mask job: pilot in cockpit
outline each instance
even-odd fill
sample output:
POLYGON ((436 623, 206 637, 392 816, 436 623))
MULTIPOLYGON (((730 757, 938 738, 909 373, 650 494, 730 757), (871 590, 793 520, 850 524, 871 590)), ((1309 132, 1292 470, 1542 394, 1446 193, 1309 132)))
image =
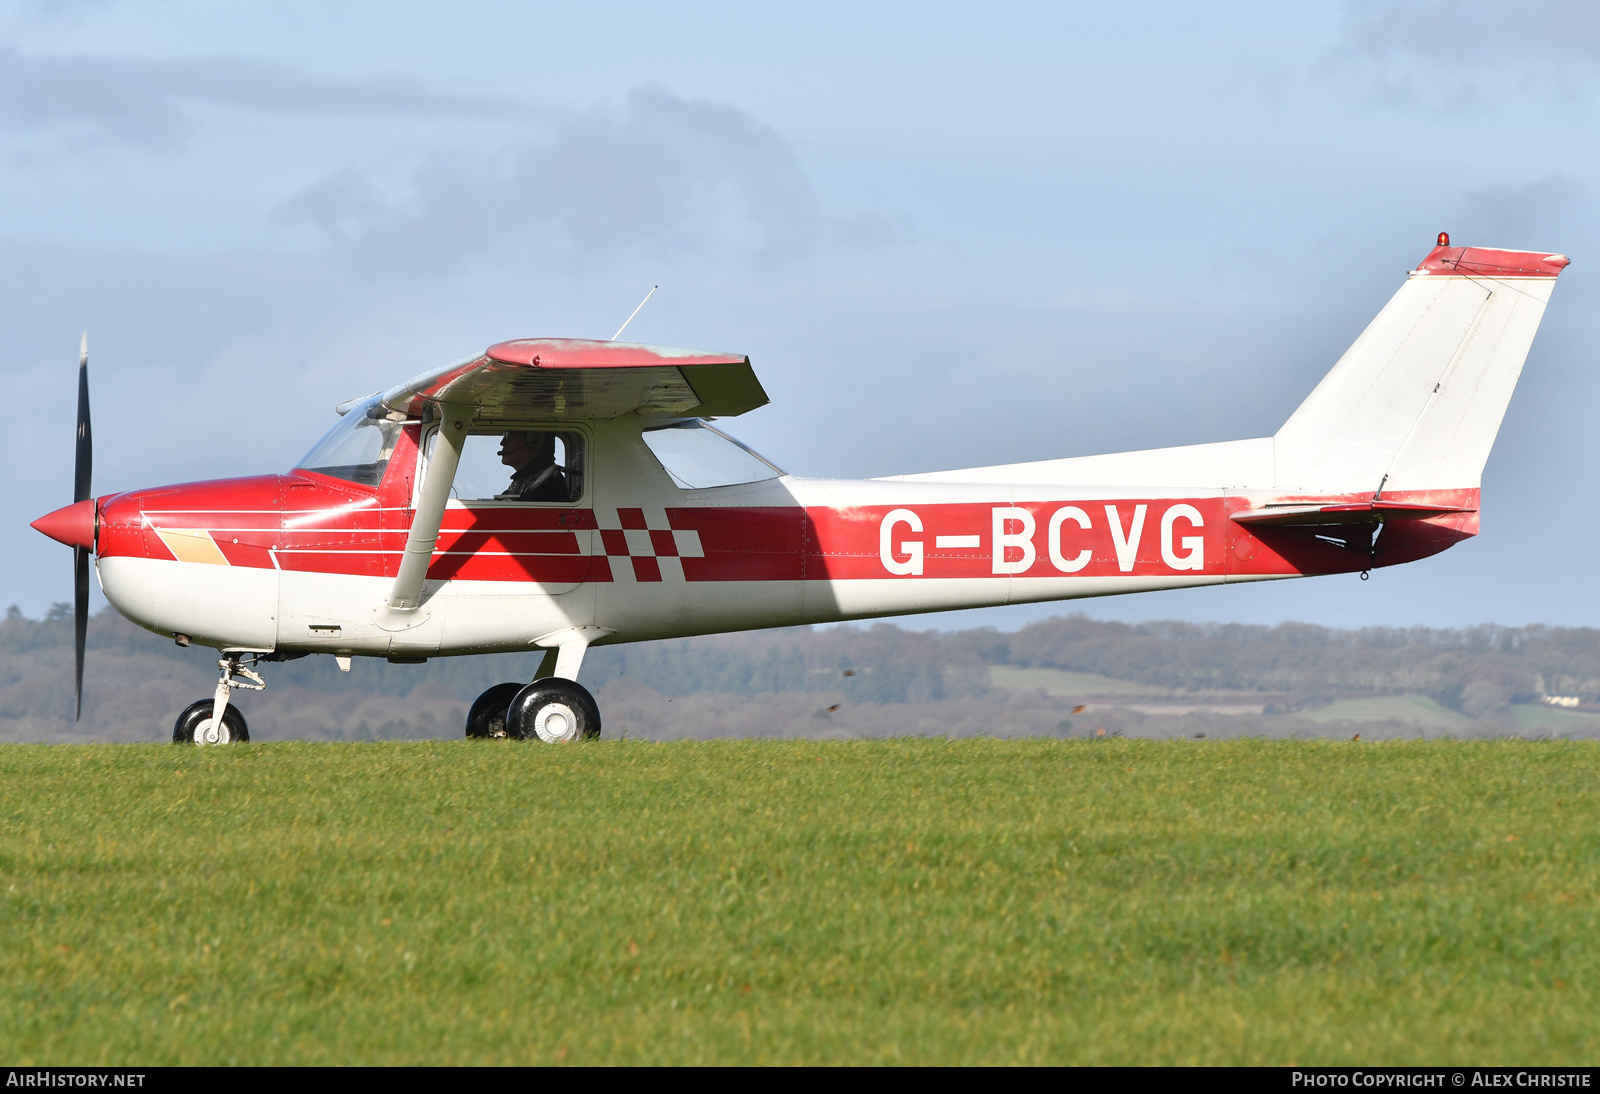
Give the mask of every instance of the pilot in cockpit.
POLYGON ((570 497, 566 478, 555 458, 556 436, 550 433, 515 431, 504 434, 499 452, 501 462, 514 471, 506 491, 496 495, 497 500, 541 501, 558 502, 568 501, 570 497))

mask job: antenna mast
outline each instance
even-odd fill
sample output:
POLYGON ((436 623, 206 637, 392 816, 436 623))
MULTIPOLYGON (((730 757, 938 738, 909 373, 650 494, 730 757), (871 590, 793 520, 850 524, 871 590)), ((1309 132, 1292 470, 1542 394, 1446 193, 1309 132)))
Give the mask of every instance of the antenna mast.
POLYGON ((659 287, 654 285, 651 290, 625 321, 610 340, 615 341, 620 335, 626 327, 639 312, 659 287))

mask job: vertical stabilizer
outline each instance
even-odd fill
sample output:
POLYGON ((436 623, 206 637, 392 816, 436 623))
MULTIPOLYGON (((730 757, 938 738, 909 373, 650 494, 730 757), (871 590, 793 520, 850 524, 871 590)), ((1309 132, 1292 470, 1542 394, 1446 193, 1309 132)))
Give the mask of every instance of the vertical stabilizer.
POLYGON ((1450 247, 1446 235, 1273 439, 1277 487, 1307 493, 1473 488, 1477 485, 1556 279, 1569 260, 1559 254, 1450 247))

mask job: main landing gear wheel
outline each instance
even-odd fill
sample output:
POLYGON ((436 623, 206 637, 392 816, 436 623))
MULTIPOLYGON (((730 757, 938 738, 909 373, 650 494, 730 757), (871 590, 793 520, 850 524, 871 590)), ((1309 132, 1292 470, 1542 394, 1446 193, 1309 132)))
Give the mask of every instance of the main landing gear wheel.
POLYGON ((212 698, 193 702, 181 712, 174 725, 173 742, 177 744, 204 745, 241 743, 249 740, 248 728, 244 718, 237 708, 231 705, 226 708, 223 714, 221 728, 214 727, 212 715, 214 704, 212 698))
POLYGON ((601 721, 598 707, 590 693, 578 683, 560 678, 549 678, 535 681, 520 689, 511 702, 507 713, 506 728, 508 736, 520 739, 536 739, 549 743, 563 743, 575 740, 599 738, 601 731, 601 721))
POLYGON ((507 714, 511 702, 525 686, 519 682, 508 682, 495 685, 487 690, 472 704, 466 721, 465 734, 467 738, 504 738, 508 736, 507 725, 507 714))

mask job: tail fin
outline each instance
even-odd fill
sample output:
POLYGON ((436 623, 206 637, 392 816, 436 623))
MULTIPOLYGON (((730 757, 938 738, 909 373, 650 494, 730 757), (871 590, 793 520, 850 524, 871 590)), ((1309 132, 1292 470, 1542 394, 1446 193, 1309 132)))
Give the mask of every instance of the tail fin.
POLYGON ((1273 441, 1278 488, 1311 493, 1468 488, 1479 487, 1482 472, 1557 277, 1569 261, 1564 255, 1452 247, 1443 233, 1437 246, 1280 430, 1273 441))

